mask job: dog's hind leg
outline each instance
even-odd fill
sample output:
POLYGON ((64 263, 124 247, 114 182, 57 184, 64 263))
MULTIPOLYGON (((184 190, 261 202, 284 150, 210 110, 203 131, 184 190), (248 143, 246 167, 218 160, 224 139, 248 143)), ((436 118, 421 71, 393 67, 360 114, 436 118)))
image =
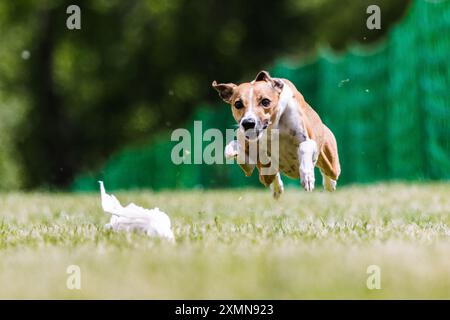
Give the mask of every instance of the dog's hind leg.
POLYGON ((270 185, 270 189, 272 190, 272 194, 275 199, 278 199, 284 191, 284 187, 283 183, 281 179, 280 173, 277 173, 274 180, 273 181, 270 185))
POLYGON ((263 165, 259 162, 257 166, 259 173, 259 179, 262 184, 266 187, 270 187, 272 194, 275 199, 278 199, 284 191, 284 186, 279 172, 272 170, 274 170, 271 164, 263 165))
POLYGON ((323 182, 324 188, 328 191, 336 191, 336 182, 338 179, 341 171, 340 166, 337 148, 336 140, 332 132, 324 125, 325 140, 320 153, 317 165, 320 169, 323 178, 323 182))
POLYGON ((251 176, 256 166, 257 165, 251 164, 239 164, 244 173, 247 177, 251 176))
POLYGON ((257 168, 260 169, 259 179, 262 184, 266 187, 270 187, 272 194, 275 199, 277 199, 280 197, 284 190, 283 182, 282 181, 279 173, 277 173, 273 175, 265 175, 261 174, 261 168, 257 168))
POLYGON ((321 172, 323 184, 324 189, 330 192, 332 192, 336 190, 336 186, 337 182, 329 177, 325 174, 324 174, 321 169, 321 172))

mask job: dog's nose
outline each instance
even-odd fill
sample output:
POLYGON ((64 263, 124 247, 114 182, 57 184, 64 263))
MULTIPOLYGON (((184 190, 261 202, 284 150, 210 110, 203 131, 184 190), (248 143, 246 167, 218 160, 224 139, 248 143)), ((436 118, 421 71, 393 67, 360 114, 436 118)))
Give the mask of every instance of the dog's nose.
POLYGON ((242 120, 241 124, 244 129, 245 130, 254 129, 256 124, 256 122, 255 120, 251 118, 247 118, 242 120))

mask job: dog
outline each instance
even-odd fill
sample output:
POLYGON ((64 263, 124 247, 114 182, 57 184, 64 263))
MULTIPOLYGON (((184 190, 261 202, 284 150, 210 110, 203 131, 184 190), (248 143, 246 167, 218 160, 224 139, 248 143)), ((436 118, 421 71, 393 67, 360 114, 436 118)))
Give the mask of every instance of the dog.
POLYGON ((324 189, 331 192, 336 190, 336 184, 341 172, 336 139, 331 130, 323 124, 319 116, 305 100, 303 96, 289 80, 280 78, 272 78, 267 71, 260 71, 253 81, 237 85, 233 83, 219 83, 213 81, 212 86, 223 100, 231 106, 233 116, 239 127, 238 134, 244 135, 244 139, 235 140, 226 145, 224 153, 226 158, 235 158, 240 155, 247 159, 239 164, 247 177, 258 167, 260 181, 265 187, 270 186, 274 198, 278 199, 284 190, 280 172, 291 178, 299 179, 304 189, 309 192, 313 191, 315 182, 314 170, 315 166, 319 168, 323 178, 323 185, 324 189), (257 159, 252 164, 249 158, 249 142, 260 143, 262 137, 268 137, 272 129, 278 129, 278 138, 279 152, 277 171, 266 174, 263 169, 268 166, 257 159))

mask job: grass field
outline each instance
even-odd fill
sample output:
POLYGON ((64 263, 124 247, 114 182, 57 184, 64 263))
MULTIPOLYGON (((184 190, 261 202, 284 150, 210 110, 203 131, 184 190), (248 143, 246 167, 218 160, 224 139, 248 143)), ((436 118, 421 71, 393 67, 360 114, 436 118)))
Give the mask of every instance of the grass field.
POLYGON ((450 298, 450 184, 407 185, 393 184, 342 188, 333 194, 316 191, 310 194, 297 190, 288 190, 279 201, 272 200, 268 190, 168 192, 153 193, 149 192, 115 193, 122 203, 134 202, 145 207, 159 207, 171 217, 177 242, 173 245, 138 234, 111 233, 103 228, 109 217, 101 211, 99 195, 0 193, 0 298, 281 298, 359 298, 368 299, 391 298, 450 298), (78 265, 81 270, 81 290, 69 290, 66 286, 68 265, 78 265), (378 265, 381 271, 381 290, 369 290, 366 285, 368 265, 378 265))

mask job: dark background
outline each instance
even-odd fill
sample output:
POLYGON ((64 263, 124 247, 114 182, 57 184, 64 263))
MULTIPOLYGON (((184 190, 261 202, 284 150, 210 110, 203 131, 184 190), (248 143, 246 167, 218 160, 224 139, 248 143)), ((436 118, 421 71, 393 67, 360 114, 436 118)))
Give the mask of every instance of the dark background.
POLYGON ((82 30, 66 29, 66 7, 74 2, 57 0, 39 1, 20 0, 0 2, 0 130, 0 189, 28 188, 67 188, 78 173, 98 169, 112 154, 124 146, 142 143, 162 131, 176 128, 186 121, 199 103, 218 100, 217 96, 210 86, 213 79, 237 82, 241 79, 249 79, 277 58, 307 59, 315 54, 319 48, 328 46, 337 51, 343 50, 353 43, 371 44, 382 38, 394 23, 403 17, 410 1, 301 0, 279 0, 275 1, 159 0, 115 1, 111 0, 77 1, 81 9, 82 30), (366 26, 366 7, 372 4, 380 5, 382 12, 382 30, 368 30, 366 26))

